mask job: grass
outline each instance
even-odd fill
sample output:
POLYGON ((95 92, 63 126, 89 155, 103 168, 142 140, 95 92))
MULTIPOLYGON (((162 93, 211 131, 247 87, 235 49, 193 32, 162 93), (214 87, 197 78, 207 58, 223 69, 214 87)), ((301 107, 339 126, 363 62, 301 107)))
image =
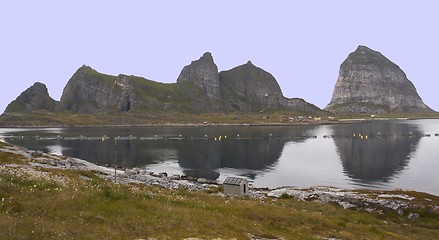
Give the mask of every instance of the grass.
MULTIPOLYGON (((139 184, 120 185, 101 179, 96 172, 80 170, 40 169, 51 177, 47 178, 36 178, 29 174, 19 172, 19 168, 6 172, 1 166, 5 163, 23 161, 19 155, 7 155, 2 161, 0 167, 0 237, 6 239, 132 239, 153 237, 159 239, 181 239, 191 237, 196 237, 205 239, 224 238, 248 239, 249 234, 257 237, 295 239, 319 239, 332 237, 342 239, 433 239, 439 236, 439 215, 436 210, 424 211, 419 210, 421 217, 413 222, 388 210, 382 214, 351 210, 347 210, 335 205, 299 201, 293 198, 270 199, 232 198, 204 192, 190 192, 186 190, 170 190, 155 186, 147 186, 139 184)), ((439 197, 413 192, 406 193, 423 201, 427 197, 433 205, 439 203, 439 197)), ((399 192, 383 192, 390 194, 399 192)))
POLYGON ((26 127, 49 126, 62 126, 66 127, 73 126, 126 125, 142 126, 149 125, 172 124, 202 124, 206 122, 210 124, 221 124, 225 123, 232 124, 291 124, 288 119, 289 115, 296 117, 303 114, 299 112, 286 111, 263 113, 239 112, 217 113, 207 113, 193 114, 173 111, 165 112, 147 112, 133 111, 133 112, 114 114, 106 114, 102 113, 90 114, 54 113, 11 114, 7 116, 6 115, 0 116, 0 126, 9 127, 26 126, 26 127))
POLYGON ((12 176, 1 175, 0 182, 3 197, 6 196, 6 201, 1 203, 0 234, 7 239, 20 238, 78 238, 82 239, 92 238, 129 239, 153 237, 161 239, 181 239, 189 237, 214 238, 213 237, 246 239, 248 234, 261 237, 308 238, 333 237, 345 239, 418 239, 432 239, 439 234, 437 216, 423 217, 418 222, 409 222, 396 216, 380 216, 363 212, 342 209, 336 206, 302 202, 292 199, 269 200, 263 201, 244 198, 225 198, 202 193, 194 193, 183 190, 167 190, 155 187, 136 185, 117 185, 107 182, 93 180, 83 181, 79 184, 62 188, 54 183, 46 182, 41 183, 35 189, 36 183, 23 180, 8 181, 12 176), (384 219, 390 223, 384 224, 384 219))
MULTIPOLYGON (((27 164, 23 156, 16 154, 8 152, 5 152, 0 150, 0 165, 9 164, 27 164)), ((0 142, 0 149, 8 146, 7 145, 7 144, 0 142)))

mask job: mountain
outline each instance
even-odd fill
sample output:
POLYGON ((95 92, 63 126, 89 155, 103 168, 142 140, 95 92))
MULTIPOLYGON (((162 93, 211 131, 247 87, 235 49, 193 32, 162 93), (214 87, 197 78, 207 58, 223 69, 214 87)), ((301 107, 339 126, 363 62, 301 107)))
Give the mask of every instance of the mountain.
POLYGON ((207 52, 201 57, 183 68, 175 83, 167 84, 153 81, 140 77, 124 75, 113 76, 101 73, 88 66, 83 66, 78 69, 69 80, 63 92, 59 103, 50 98, 44 85, 39 83, 27 90, 8 107, 7 112, 31 112, 37 110, 54 111, 66 113, 100 113, 121 114, 130 112, 137 113, 147 113, 178 112, 193 114, 212 112, 231 112, 242 111, 246 112, 277 111, 294 111, 308 113, 325 114, 319 108, 299 98, 288 99, 284 97, 278 83, 272 74, 254 65, 250 62, 227 71, 219 72, 211 54, 207 52))
POLYGON ((424 104, 417 92, 415 87, 402 70, 394 63, 380 53, 365 46, 359 46, 355 51, 351 53, 341 65, 337 82, 336 82, 332 98, 325 110, 338 114, 349 113, 364 113, 371 114, 401 112, 428 112, 432 111, 428 106, 424 104))
POLYGON ((43 83, 37 82, 33 84, 33 85, 23 92, 13 101, 6 107, 5 113, 24 112, 28 113, 42 111, 54 111, 57 106, 57 102, 49 96, 47 87, 43 83))
POLYGON ((123 75, 113 76, 100 73, 88 66, 83 66, 76 71, 65 87, 60 101, 64 110, 76 113, 110 112, 114 113, 123 112, 136 112, 147 111, 151 112, 176 111, 191 113, 243 111, 255 112, 263 110, 287 110, 305 112, 322 112, 319 108, 300 99, 288 99, 284 97, 276 80, 271 74, 262 69, 255 66, 250 62, 227 71, 219 72, 211 54, 207 51, 204 55, 183 68, 175 83, 167 84, 156 82, 139 77, 123 75))
POLYGON ((184 67, 181 72, 177 80, 177 84, 178 83, 188 82, 200 88, 208 97, 217 99, 221 99, 219 84, 219 77, 218 68, 214 62, 212 55, 208 51, 198 60, 194 61, 189 65, 184 67))
POLYGON ((160 83, 139 77, 123 75, 113 76, 100 73, 88 66, 81 66, 68 82, 64 89, 60 102, 64 109, 70 112, 77 113, 93 113, 97 112, 108 113, 120 113, 134 111, 152 111, 157 112, 171 110, 187 112, 198 112, 202 110, 208 109, 207 102, 207 95, 202 90, 187 82, 170 84, 160 83))
POLYGON ((237 95, 242 101, 247 102, 251 105, 266 108, 275 109, 280 107, 283 96, 280 88, 275 78, 271 74, 260 68, 255 66, 249 61, 246 64, 239 66, 227 71, 220 72, 220 81, 223 86, 237 95))
POLYGON ((324 114, 318 107, 298 98, 289 99, 283 96, 281 89, 277 81, 272 74, 256 66, 249 60, 246 64, 238 66, 228 71, 219 72, 220 84, 223 96, 223 104, 229 108, 236 110, 254 111, 263 110, 288 110, 302 112, 321 114, 324 114))

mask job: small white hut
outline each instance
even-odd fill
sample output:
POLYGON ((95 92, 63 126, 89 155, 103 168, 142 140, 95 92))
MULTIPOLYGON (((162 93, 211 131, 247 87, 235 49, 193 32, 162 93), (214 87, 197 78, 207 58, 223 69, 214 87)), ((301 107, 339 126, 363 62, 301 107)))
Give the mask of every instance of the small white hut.
POLYGON ((247 195, 249 191, 248 185, 248 181, 246 179, 234 177, 227 177, 223 183, 224 190, 224 194, 231 196, 240 196, 247 195))

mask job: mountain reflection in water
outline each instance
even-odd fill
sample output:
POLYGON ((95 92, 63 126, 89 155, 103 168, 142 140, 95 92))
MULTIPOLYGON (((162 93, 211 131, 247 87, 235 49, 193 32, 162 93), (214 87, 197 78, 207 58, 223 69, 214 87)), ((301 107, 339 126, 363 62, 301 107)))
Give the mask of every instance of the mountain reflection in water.
POLYGON ((116 160, 118 167, 125 168, 137 167, 156 172, 167 172, 171 174, 186 174, 191 176, 222 180, 229 176, 237 176, 246 177, 255 187, 269 187, 290 186, 307 187, 315 185, 327 185, 345 188, 362 187, 381 189, 407 188, 439 194, 439 176, 437 172, 439 165, 436 154, 439 143, 439 120, 417 120, 415 121, 378 121, 316 126, 237 126, 203 127, 91 128, 39 129, 0 129, 0 135, 12 143, 34 150, 40 150, 82 159, 104 166, 114 166, 116 160), (77 138, 82 135, 93 138, 88 140, 77 138), (358 138, 359 134, 363 134, 363 139, 358 138), (100 140, 105 135, 110 138, 100 140), (431 137, 423 136, 431 133, 431 137), (381 136, 376 136, 379 131, 381 136))
POLYGON ((372 124, 360 124, 334 125, 333 129, 335 137, 333 138, 345 172, 348 176, 359 183, 386 182, 401 171, 408 165, 411 154, 415 151, 423 133, 415 126, 408 124, 396 124, 388 122, 381 122, 372 124), (359 135, 363 135, 363 140, 359 135))

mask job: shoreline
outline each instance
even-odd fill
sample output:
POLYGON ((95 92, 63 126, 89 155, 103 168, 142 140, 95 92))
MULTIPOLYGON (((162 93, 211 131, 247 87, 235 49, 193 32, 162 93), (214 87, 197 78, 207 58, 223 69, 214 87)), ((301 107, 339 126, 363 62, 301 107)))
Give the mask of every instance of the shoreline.
MULTIPOLYGON (((7 152, 19 155, 25 158, 28 165, 10 164, 4 164, 0 165, 0 174, 8 168, 34 172, 41 172, 35 175, 40 175, 45 169, 78 170, 89 171, 93 172, 106 181, 124 185, 129 184, 140 184, 148 186, 157 186, 168 190, 183 189, 193 192, 212 192, 217 195, 224 196, 220 189, 222 183, 199 178, 189 178, 185 176, 176 175, 168 176, 167 173, 154 173, 136 168, 123 170, 97 165, 81 159, 45 153, 38 151, 32 151, 25 148, 3 142, 0 148, 0 152, 7 152), (116 171, 116 182, 114 181, 116 171)), ((275 199, 286 198, 294 198, 300 201, 308 201, 319 202, 325 204, 335 204, 340 206, 345 209, 354 209, 381 214, 383 210, 396 212, 400 216, 407 215, 407 217, 413 215, 413 209, 423 209, 427 208, 439 213, 439 206, 432 206, 414 203, 418 200, 414 195, 421 194, 425 196, 423 202, 439 197, 435 195, 406 190, 377 190, 355 189, 344 189, 327 186, 313 186, 306 188, 300 188, 288 186, 273 188, 256 188, 250 187, 248 197, 255 199, 263 200, 269 198, 275 199)))
POLYGON ((126 128, 130 127, 135 128, 166 127, 179 127, 183 128, 188 127, 221 127, 234 126, 232 127, 244 126, 244 127, 248 126, 252 127, 257 126, 268 126, 273 127, 280 126, 278 127, 287 126, 316 126, 327 125, 350 124, 362 122, 379 121, 398 121, 429 120, 435 120, 439 119, 434 117, 422 117, 418 118, 359 118, 331 120, 309 120, 289 122, 284 123, 282 122, 266 122, 244 123, 234 123, 230 122, 218 123, 162 123, 140 124, 106 124, 84 125, 67 125, 63 124, 57 125, 24 125, 0 126, 0 128, 8 129, 11 128, 23 128, 27 129, 48 128, 100 128, 98 127, 107 128, 126 128))
POLYGON ((117 169, 117 174, 125 174, 127 178, 118 178, 118 183, 113 182, 113 169, 97 166, 78 159, 29 151, 29 150, 0 142, 0 184, 3 190, 0 194, 0 207, 5 217, 1 235, 11 239, 19 237, 44 239, 55 238, 70 238, 79 239, 92 237, 130 239, 277 239, 303 238, 328 239, 353 239, 357 238, 378 239, 393 237, 408 239, 431 239, 438 235, 437 227, 439 212, 439 197, 417 192, 348 190, 329 187, 313 187, 306 189, 289 188, 269 189, 250 189, 251 195, 236 197, 223 195, 221 186, 196 181, 190 184, 206 188, 191 188, 180 184, 181 180, 173 180, 166 176, 159 177, 145 176, 137 170, 129 174, 117 169), (155 180, 155 182, 146 182, 138 179, 142 177, 155 180))

